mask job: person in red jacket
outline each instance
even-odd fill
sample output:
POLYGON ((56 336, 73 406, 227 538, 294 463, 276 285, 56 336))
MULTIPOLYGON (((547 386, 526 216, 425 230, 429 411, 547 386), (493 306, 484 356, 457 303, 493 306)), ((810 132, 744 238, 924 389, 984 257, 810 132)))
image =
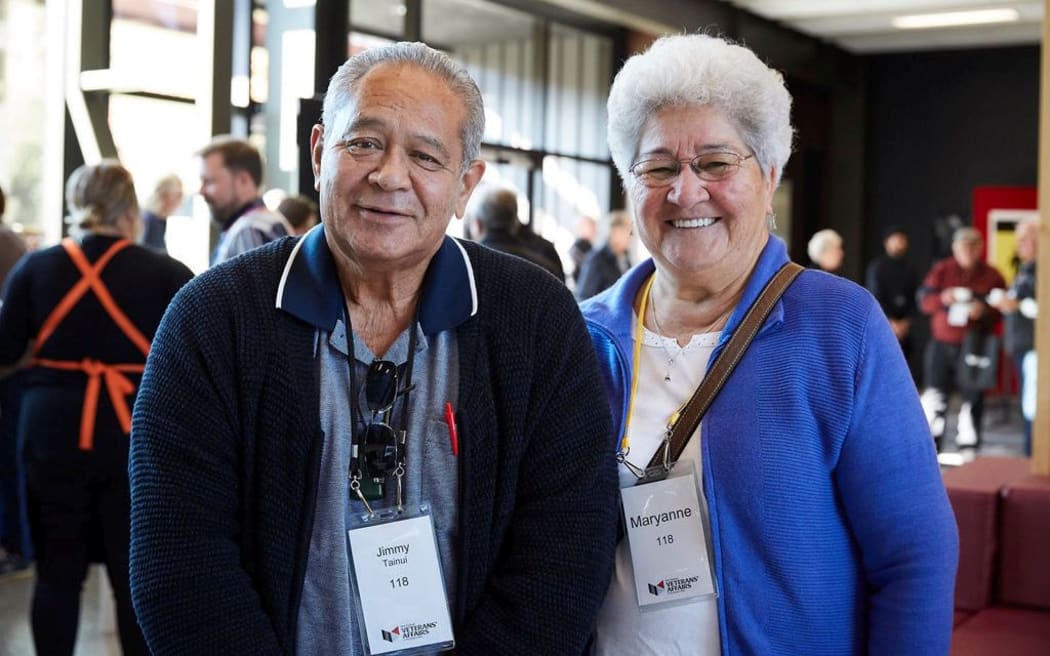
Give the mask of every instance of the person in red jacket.
POLYGON ((931 432, 940 451, 947 421, 947 410, 952 392, 958 387, 962 398, 956 437, 956 445, 980 447, 980 440, 984 390, 980 388, 964 388, 957 385, 958 365, 963 342, 968 332, 972 331, 982 335, 992 335, 1001 317, 1001 313, 984 300, 991 290, 1005 288, 1005 282, 999 271, 981 258, 983 243, 980 233, 972 227, 958 228, 953 236, 952 256, 936 263, 925 277, 920 293, 921 311, 930 316, 931 337, 924 355, 924 382, 927 388, 923 394, 923 405, 930 423, 931 432))

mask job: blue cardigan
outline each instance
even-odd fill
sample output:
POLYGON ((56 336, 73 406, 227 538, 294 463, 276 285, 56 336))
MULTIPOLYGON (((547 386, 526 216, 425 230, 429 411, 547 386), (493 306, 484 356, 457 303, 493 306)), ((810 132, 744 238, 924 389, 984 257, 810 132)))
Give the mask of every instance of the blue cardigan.
MULTIPOLYGON (((703 420, 701 450, 703 486, 709 504, 716 570, 722 654, 746 654, 880 654, 932 656, 949 653, 958 540, 955 522, 941 479, 933 445, 915 389, 899 347, 878 304, 865 290, 839 277, 807 270, 787 289, 703 420)), ((616 435, 622 435, 630 377, 632 303, 641 284, 655 271, 651 259, 633 268, 614 287, 581 305, 602 367, 616 435)), ((712 357, 713 362, 766 282, 788 258, 782 241, 770 236, 712 357)))

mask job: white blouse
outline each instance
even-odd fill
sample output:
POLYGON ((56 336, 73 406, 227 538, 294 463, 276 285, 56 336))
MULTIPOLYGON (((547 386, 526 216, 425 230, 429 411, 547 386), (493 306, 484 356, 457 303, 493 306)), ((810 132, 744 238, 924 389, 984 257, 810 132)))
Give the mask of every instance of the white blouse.
MULTIPOLYGON (((676 656, 716 656, 720 655, 717 601, 713 597, 681 605, 659 607, 641 612, 638 606, 629 548, 625 538, 617 547, 614 575, 598 618, 596 644, 596 653, 600 656, 676 656)), ((721 332, 696 335, 682 348, 671 338, 661 336, 645 329, 639 364, 637 394, 633 402, 628 461, 643 469, 663 442, 668 417, 690 397, 703 378, 709 358, 720 337, 721 332)), ((692 462, 698 473, 700 469, 700 428, 688 442, 681 457, 682 462, 692 462)), ((620 486, 632 486, 637 478, 622 464, 619 469, 620 486)), ((637 315, 632 323, 632 333, 637 329, 637 315)))

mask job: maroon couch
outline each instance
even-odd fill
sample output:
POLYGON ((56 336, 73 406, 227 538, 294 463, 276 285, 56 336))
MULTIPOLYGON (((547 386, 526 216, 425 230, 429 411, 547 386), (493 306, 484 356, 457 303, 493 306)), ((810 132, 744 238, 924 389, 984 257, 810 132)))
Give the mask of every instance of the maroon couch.
POLYGON ((1026 459, 985 457, 944 473, 945 485, 957 518, 960 540, 960 555, 956 586, 956 611, 951 656, 1050 656, 1050 477, 1032 475, 1030 461, 1026 459))

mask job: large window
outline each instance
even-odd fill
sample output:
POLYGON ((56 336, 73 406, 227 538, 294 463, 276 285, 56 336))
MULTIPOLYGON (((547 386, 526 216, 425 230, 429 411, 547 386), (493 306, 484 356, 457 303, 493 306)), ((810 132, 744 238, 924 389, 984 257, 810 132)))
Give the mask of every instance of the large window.
POLYGON ((47 78, 46 12, 44 4, 35 0, 0 0, 0 145, 0 183, 6 198, 5 223, 34 236, 44 231, 50 218, 51 225, 57 226, 60 217, 47 217, 44 203, 43 156, 45 145, 45 124, 42 119, 46 112, 46 86, 40 83, 47 78))
POLYGON ((206 207, 194 193, 200 184, 194 154, 205 142, 207 130, 195 106, 195 100, 206 92, 201 86, 198 35, 196 2, 144 2, 140 0, 114 0, 109 45, 109 98, 108 125, 119 159, 132 172, 140 199, 147 199, 159 178, 173 173, 181 177, 186 194, 182 206, 168 219, 167 242, 169 253, 197 272, 208 265, 209 217, 206 207))
POLYGON ((613 45, 611 37, 560 24, 489 2, 478 0, 423 0, 421 7, 421 36, 424 41, 447 52, 466 66, 480 87, 486 106, 485 158, 489 163, 488 178, 513 186, 519 191, 523 217, 533 230, 554 241, 560 252, 567 253, 579 215, 602 216, 608 211, 613 172, 605 142, 605 108, 611 75, 613 45))

